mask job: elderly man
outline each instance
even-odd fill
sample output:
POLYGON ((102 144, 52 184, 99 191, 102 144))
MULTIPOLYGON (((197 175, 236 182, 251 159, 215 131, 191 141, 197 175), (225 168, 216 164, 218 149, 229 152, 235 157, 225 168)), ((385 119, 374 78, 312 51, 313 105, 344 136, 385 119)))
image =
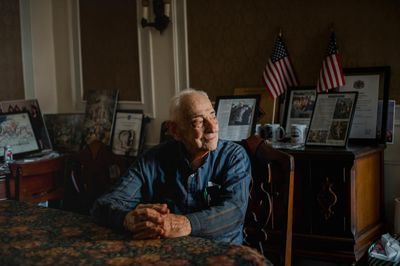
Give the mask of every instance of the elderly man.
POLYGON ((218 139, 218 123, 215 112, 209 99, 205 92, 191 89, 185 89, 172 98, 170 109, 170 122, 169 129, 175 140, 166 142, 152 148, 143 154, 129 169, 110 193, 104 195, 96 201, 92 210, 92 214, 100 223, 132 232, 133 239, 169 238, 190 235, 208 238, 223 242, 241 244, 243 240, 242 230, 248 201, 250 177, 250 162, 245 150, 239 145, 232 142, 218 139))

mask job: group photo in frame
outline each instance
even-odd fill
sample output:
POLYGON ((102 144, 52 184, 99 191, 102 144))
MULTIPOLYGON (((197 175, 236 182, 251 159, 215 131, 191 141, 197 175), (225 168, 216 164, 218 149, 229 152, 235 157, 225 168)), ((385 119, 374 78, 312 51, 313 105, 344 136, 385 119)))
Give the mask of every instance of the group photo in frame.
POLYGON ((308 128, 310 123, 316 99, 317 93, 315 87, 292 87, 287 90, 285 100, 285 107, 283 123, 285 132, 290 132, 292 124, 301 124, 306 125, 308 128))
POLYGON ((142 145, 144 122, 144 116, 143 111, 139 110, 116 110, 115 120, 112 132, 112 141, 111 146, 114 154, 132 157, 138 156, 142 149, 142 145))
MULTIPOLYGON (((36 134, 33 128, 30 116, 27 110, 23 112, 9 113, 0 113, 0 146, 3 147, 10 145, 14 156, 19 158, 19 155, 23 155, 39 151, 40 147, 38 143, 36 134)), ((4 157, 4 153, 0 153, 0 157, 4 157)))
POLYGON ((369 144, 386 143, 386 138, 384 134, 381 135, 380 132, 386 132, 387 123, 388 95, 388 89, 390 78, 390 66, 384 66, 382 67, 350 68, 344 68, 345 85, 339 88, 339 92, 354 91, 358 91, 358 98, 354 116, 354 121, 350 131, 349 140, 350 143, 359 144, 369 144), (379 112, 379 101, 382 101, 382 112, 379 112), (380 120, 382 122, 379 129, 376 128, 380 120))
POLYGON ((355 108, 357 101, 358 92, 331 92, 327 93, 317 94, 314 110, 306 139, 306 146, 323 146, 346 147, 348 139, 350 128, 352 124, 355 108))
POLYGON ((219 125, 219 137, 222 139, 234 141, 240 141, 250 136, 255 130, 257 111, 259 107, 260 95, 240 95, 235 96, 217 96, 215 103, 215 109, 219 125))

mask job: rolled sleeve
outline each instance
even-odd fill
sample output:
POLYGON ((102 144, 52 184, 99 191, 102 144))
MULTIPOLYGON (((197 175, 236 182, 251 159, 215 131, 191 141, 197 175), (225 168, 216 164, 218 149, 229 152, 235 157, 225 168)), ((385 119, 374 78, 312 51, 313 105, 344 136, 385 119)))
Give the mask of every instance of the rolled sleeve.
POLYGON ((110 192, 103 195, 96 200, 91 211, 91 214, 99 224, 106 225, 119 230, 123 229, 123 222, 125 217, 128 212, 134 209, 141 200, 142 197, 141 190, 143 183, 140 170, 140 163, 138 162, 131 166, 130 168, 124 176, 122 176, 118 184, 112 188, 110 192))

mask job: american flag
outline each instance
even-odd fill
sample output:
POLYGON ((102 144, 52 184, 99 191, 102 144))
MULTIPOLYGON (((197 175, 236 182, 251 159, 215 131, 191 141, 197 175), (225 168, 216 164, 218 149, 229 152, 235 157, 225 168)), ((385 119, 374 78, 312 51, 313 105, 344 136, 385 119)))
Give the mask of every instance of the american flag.
POLYGON ((297 86, 298 82, 293 69, 286 46, 280 33, 275 42, 274 48, 270 58, 267 63, 263 72, 263 81, 266 88, 270 94, 274 99, 285 92, 286 89, 291 86, 297 86))
POLYGON ((334 32, 331 33, 330 39, 326 56, 323 62, 322 67, 320 71, 319 78, 317 85, 317 92, 327 91, 333 88, 337 88, 344 85, 345 81, 343 72, 342 68, 341 59, 339 52, 337 48, 336 39, 334 32))

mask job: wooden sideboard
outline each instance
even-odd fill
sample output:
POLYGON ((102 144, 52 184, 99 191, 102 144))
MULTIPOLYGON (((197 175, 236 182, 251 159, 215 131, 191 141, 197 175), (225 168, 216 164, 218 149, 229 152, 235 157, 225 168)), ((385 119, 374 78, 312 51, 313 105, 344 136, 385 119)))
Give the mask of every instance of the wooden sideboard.
POLYGON ((367 251, 370 244, 379 237, 383 228, 383 165, 384 147, 350 147, 346 149, 324 148, 307 148, 303 150, 284 150, 294 156, 295 162, 295 182, 293 232, 293 248, 294 256, 318 258, 327 260, 357 262, 367 251))

